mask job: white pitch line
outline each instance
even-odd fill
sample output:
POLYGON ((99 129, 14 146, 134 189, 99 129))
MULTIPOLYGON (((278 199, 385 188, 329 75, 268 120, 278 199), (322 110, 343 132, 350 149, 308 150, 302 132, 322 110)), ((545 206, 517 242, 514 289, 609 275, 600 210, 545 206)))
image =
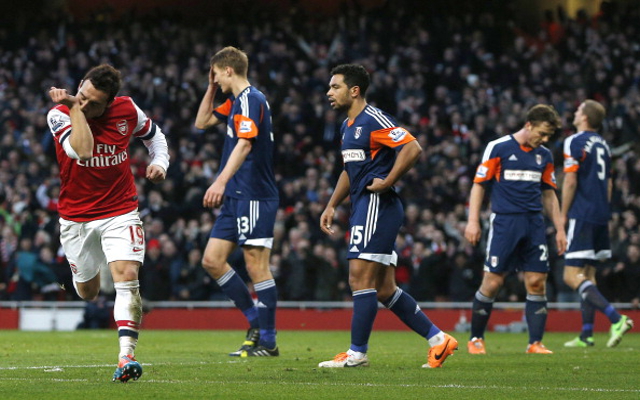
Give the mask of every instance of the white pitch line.
MULTIPOLYGON (((272 384, 297 386, 301 385, 323 387, 327 386, 374 387, 407 387, 476 390, 494 390, 498 389, 509 390, 532 390, 544 392, 554 391, 559 392, 586 392, 609 393, 640 393, 640 389, 619 389, 572 387, 523 387, 488 385, 472 385, 450 384, 440 385, 418 384, 391 384, 369 383, 358 383, 354 382, 344 383, 325 382, 321 383, 307 382, 287 382, 280 381, 276 382, 254 381, 229 381, 197 380, 197 383, 217 385, 224 384, 243 385, 267 385, 272 384)), ((113 367, 113 364, 103 364, 101 365, 70 365, 48 366, 4 367, 0 367, 1 370, 61 369, 53 372, 61 372, 66 368, 102 368, 113 367)), ((36 381, 59 382, 87 382, 89 379, 29 378, 0 377, 0 381, 36 381)), ((244 360, 215 362, 181 363, 163 363, 141 364, 145 366, 159 366, 168 365, 175 366, 229 364, 244 362, 244 360)), ((159 380, 142 378, 137 384, 151 383, 164 384, 185 384, 195 382, 191 380, 159 380)))
MULTIPOLYGON (((370 387, 407 387, 453 389, 466 389, 470 390, 483 389, 489 389, 494 390, 498 389, 517 390, 561 391, 580 392, 601 392, 606 393, 611 392, 620 393, 640 393, 640 389, 612 389, 598 388, 544 387, 519 387, 490 385, 492 386, 451 384, 445 385, 411 384, 388 384, 366 383, 338 383, 326 382, 322 383, 302 382, 284 382, 282 381, 274 382, 242 381, 244 382, 232 381, 222 381, 198 380, 198 383, 220 385, 218 384, 249 385, 266 385, 270 384, 300 386, 300 385, 324 387, 325 386, 348 386, 359 387, 363 386, 370 387)), ((150 383, 162 383, 175 384, 190 383, 193 381, 181 380, 157 380, 152 379, 143 381, 150 383)))
MULTIPOLYGON (((5 370, 17 370, 50 369, 78 368, 101 368, 112 367, 116 365, 116 363, 111 364, 106 364, 98 365, 100 364, 88 365, 60 365, 30 366, 20 366, 4 367, 0 367, 0 371, 5 370)), ((229 364, 243 362, 238 360, 239 361, 211 362, 187 363, 172 363, 168 362, 162 363, 139 363, 143 366, 151 366, 174 365, 201 365, 224 364, 229 364)))

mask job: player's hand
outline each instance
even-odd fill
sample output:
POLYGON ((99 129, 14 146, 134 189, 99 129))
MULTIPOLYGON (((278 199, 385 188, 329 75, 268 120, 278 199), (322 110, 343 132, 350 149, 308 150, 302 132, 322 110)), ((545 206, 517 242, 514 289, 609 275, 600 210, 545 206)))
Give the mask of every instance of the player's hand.
POLYGON ((556 233, 556 244, 559 256, 563 255, 566 250, 567 246, 567 240, 565 231, 562 229, 556 233))
POLYGON ((366 189, 374 193, 380 193, 388 191, 390 189, 389 185, 385 182, 385 180, 378 178, 374 178, 372 182, 369 186, 366 187, 366 189))
POLYGON ((327 207, 321 215, 320 220, 320 227, 323 232, 329 235, 331 235, 336 232, 331 228, 335 211, 334 207, 327 207))
POLYGON ((80 100, 75 96, 69 95, 65 89, 55 88, 57 87, 51 87, 49 91, 49 95, 53 102, 67 106, 70 110, 74 105, 80 105, 80 100))
POLYGON ((481 237, 481 229, 480 225, 478 221, 469 221, 465 229, 464 235, 467 240, 473 245, 477 245, 481 237))
POLYGON ((226 185, 216 180, 207 190, 204 196, 203 201, 203 206, 206 208, 215 208, 221 206, 223 202, 224 198, 224 193, 226 185))
POLYGON ((163 181, 166 177, 166 171, 161 167, 157 165, 152 165, 147 166, 146 173, 146 178, 150 180, 151 182, 155 184, 163 181))
POLYGON ((213 68, 214 67, 211 67, 209 73, 209 86, 211 86, 212 87, 214 91, 216 91, 218 87, 218 85, 215 81, 215 72, 213 68))

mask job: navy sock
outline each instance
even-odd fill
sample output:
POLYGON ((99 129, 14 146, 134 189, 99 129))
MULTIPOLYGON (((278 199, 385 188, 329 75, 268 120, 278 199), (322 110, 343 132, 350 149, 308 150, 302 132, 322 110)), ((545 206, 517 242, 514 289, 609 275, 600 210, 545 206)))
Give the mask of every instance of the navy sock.
POLYGON ((276 318, 277 296, 277 290, 274 279, 270 279, 256 284, 254 285, 258 299, 258 303, 257 307, 258 311, 258 316, 260 327, 260 344, 268 349, 272 349, 276 347, 276 318))
POLYGON ((259 324, 258 317, 258 310, 255 306, 250 293, 246 285, 240 277, 234 270, 230 270, 217 280, 216 281, 224 293, 228 296, 238 309, 242 311, 249 323, 251 328, 258 328, 259 324))
POLYGON ((547 310, 547 300, 545 295, 537 295, 527 294, 525 305, 525 314, 529 332, 529 344, 539 341, 541 341, 544 333, 548 313, 547 310))
POLYGON ((582 328, 580 335, 580 338, 583 340, 593 336, 593 329, 595 318, 595 308, 587 301, 581 298, 582 328))
POLYGON ((384 306, 389 309, 410 328, 420 335, 428 339, 440 332, 440 331, 421 310, 414 298, 399 288, 397 288, 393 295, 388 299, 383 302, 384 306))
POLYGON ((368 342, 376 315, 378 306, 376 289, 366 289, 353 292, 353 311, 351 327, 351 350, 366 353, 368 349, 368 342))
POLYGON ((471 327, 470 338, 484 338, 484 335, 492 310, 494 299, 485 296, 478 291, 477 291, 473 302, 472 309, 471 327))
POLYGON ((584 280, 578 288, 578 293, 580 294, 581 298, 606 315, 612 324, 617 323, 621 317, 617 311, 602 295, 594 284, 588 280, 584 280))

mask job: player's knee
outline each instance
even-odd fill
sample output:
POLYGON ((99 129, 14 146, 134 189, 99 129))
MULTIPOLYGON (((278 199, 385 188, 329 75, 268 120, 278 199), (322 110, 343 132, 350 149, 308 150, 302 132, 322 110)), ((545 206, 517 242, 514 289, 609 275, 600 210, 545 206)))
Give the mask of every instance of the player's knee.
POLYGON ((390 288, 384 286, 382 287, 377 289, 377 297, 378 301, 383 302, 387 300, 394 295, 395 291, 396 291, 396 287, 390 288))
POLYGON ((537 280, 532 280, 528 282, 528 292, 532 294, 544 294, 546 289, 545 279, 535 279, 537 280))
POLYGON ((138 273, 137 269, 127 269, 122 273, 121 278, 122 281, 130 281, 137 280, 138 278, 138 273))
POLYGON ((502 280, 491 280, 485 279, 482 283, 480 289, 481 294, 487 297, 491 298, 495 298, 499 291, 502 286, 502 280))
POLYGON ((223 260, 217 257, 213 257, 205 255, 202 260, 202 265, 205 270, 211 275, 215 278, 221 275, 224 270, 226 264, 226 260, 223 260))
POLYGON ((94 288, 82 287, 78 287, 76 291, 80 298, 81 298, 86 301, 90 301, 95 300, 98 296, 99 292, 99 288, 95 289, 94 288))
POLYGON ((565 268, 565 269, 563 273, 563 280, 566 285, 575 290, 578 287, 582 280, 584 280, 584 275, 580 274, 576 274, 575 271, 570 270, 569 268, 565 268))

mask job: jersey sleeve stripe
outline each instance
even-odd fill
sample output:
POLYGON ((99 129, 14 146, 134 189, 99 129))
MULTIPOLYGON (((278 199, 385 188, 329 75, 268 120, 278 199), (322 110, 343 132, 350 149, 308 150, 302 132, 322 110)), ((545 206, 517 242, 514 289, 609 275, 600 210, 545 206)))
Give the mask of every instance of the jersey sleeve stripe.
POLYGON ((155 123, 151 123, 151 127, 148 133, 148 134, 142 136, 138 136, 138 138, 144 140, 148 140, 152 139, 155 135, 157 130, 157 126, 155 123))
POLYGON ((69 130, 61 135, 60 136, 59 143, 62 145, 67 138, 69 137, 71 133, 71 129, 69 129, 69 130))
POLYGON ((150 118, 135 104, 132 99, 128 98, 131 103, 134 107, 136 111, 137 117, 137 121, 135 129, 134 127, 133 135, 137 137, 145 133, 140 134, 140 132, 147 132, 150 126, 151 122, 150 118))
POLYGON ((391 128, 395 127, 395 124, 394 124, 385 116, 380 112, 371 107, 367 106, 365 109, 365 113, 373 118, 382 126, 386 128, 391 128))
POLYGON ((484 163, 490 159, 492 153, 495 146, 503 142, 510 140, 510 136, 506 136, 501 138, 490 142, 487 146, 484 153, 483 152, 483 157, 481 163, 484 163))
POLYGON ((241 107, 241 114, 246 117, 249 117, 249 110, 248 93, 246 90, 240 97, 239 99, 241 107))
POLYGON ((145 122, 143 126, 142 126, 134 132, 134 136, 139 137, 146 136, 153 128, 153 124, 152 120, 147 117, 145 122))
POLYGON ((71 129, 71 125, 68 125, 54 133, 54 137, 59 140, 60 143, 62 143, 62 141, 61 137, 65 135, 68 136, 69 133, 70 135, 71 129))

